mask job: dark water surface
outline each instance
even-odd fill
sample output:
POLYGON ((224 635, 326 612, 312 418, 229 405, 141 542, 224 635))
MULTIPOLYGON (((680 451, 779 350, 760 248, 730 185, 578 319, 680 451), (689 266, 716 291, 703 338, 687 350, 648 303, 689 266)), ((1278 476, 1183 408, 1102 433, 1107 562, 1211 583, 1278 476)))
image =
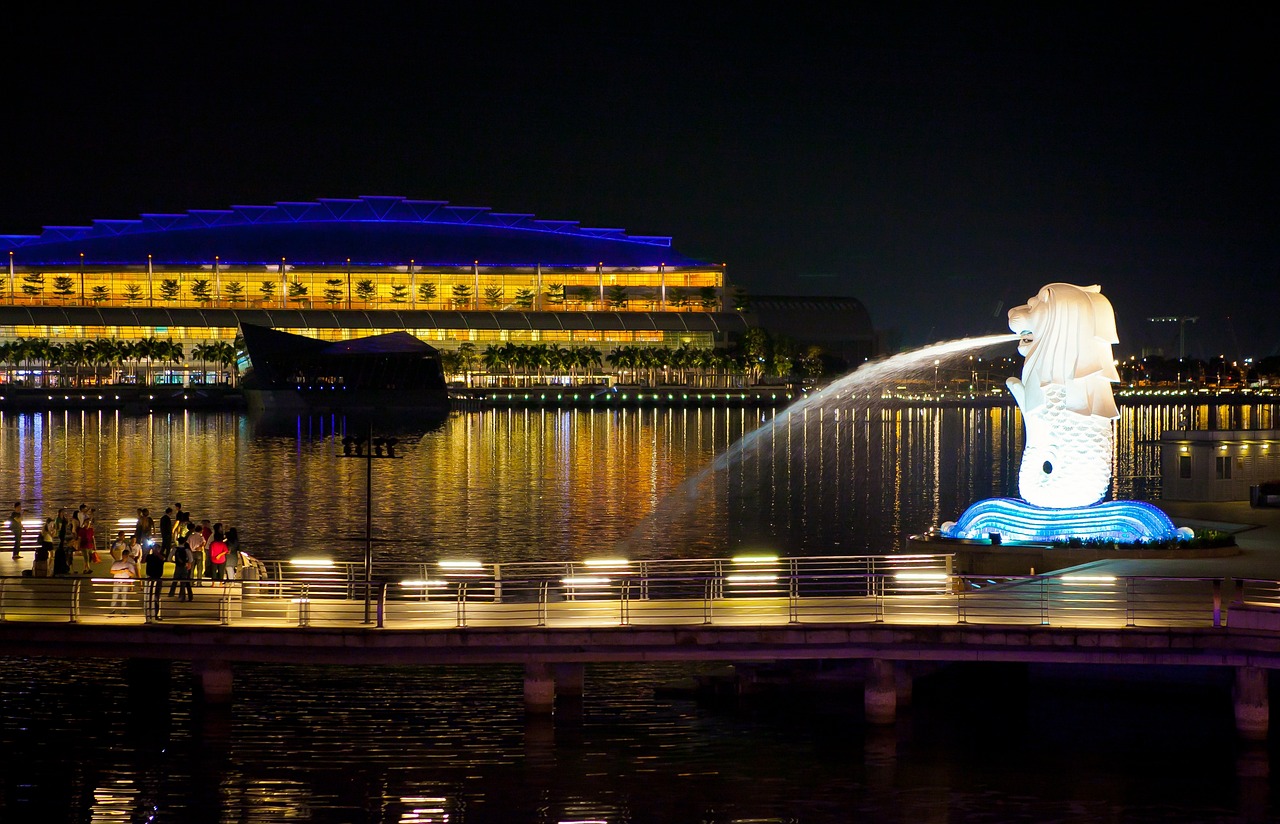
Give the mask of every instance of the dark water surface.
MULTIPOLYGON (((890 732, 865 727, 857 684, 738 705, 655 698, 653 688, 709 669, 675 665, 589 666, 582 718, 565 723, 526 722, 515 667, 362 669, 237 665, 233 709, 208 711, 192 701, 188 667, 9 658, 0 662, 0 821, 437 822, 772 822, 1269 821, 1280 808, 1268 774, 1275 753, 1242 748, 1233 738, 1229 687, 1212 672, 1124 672, 1125 679, 1082 681, 1016 667, 955 667, 917 680, 914 706, 890 732)), ((589 557, 628 539, 633 557, 721 556, 747 546, 810 554, 893 551, 907 534, 954 516, 974 498, 1012 493, 1021 434, 1012 410, 898 409, 845 421, 812 444, 775 438, 771 447, 708 479, 674 508, 666 497, 772 413, 732 410, 503 411, 457 415, 433 431, 401 431, 403 460, 375 463, 373 483, 380 558, 477 557, 491 561, 589 557)), ((247 543, 269 556, 326 552, 337 558, 358 558, 364 526, 364 462, 337 458, 333 419, 264 422, 227 414, 128 415, 0 415, 0 493, 46 510, 87 500, 106 518, 181 499, 196 515, 239 525, 247 543)), ((1148 405, 1125 407, 1115 475, 1121 496, 1145 497, 1158 490, 1156 451, 1144 443, 1167 427, 1273 426, 1271 405, 1238 409, 1148 405)))

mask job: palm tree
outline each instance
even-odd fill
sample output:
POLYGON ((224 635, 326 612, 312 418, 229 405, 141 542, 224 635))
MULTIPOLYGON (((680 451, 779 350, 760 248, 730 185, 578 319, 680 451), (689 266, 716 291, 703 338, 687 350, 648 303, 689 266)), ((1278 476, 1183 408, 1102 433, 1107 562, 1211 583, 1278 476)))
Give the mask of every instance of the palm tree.
POLYGON ((487 373, 492 376, 506 365, 504 349, 491 343, 481 354, 480 359, 487 373))
POLYGON ((464 373, 464 381, 468 388, 471 384, 471 372, 477 361, 477 354, 475 344, 469 342, 465 342, 459 345, 457 352, 459 365, 464 373))
POLYGON ((81 382, 81 367, 89 362, 89 354, 85 340, 77 339, 62 344, 60 353, 62 364, 74 367, 74 385, 79 386, 81 382))
POLYGON ((152 376, 151 367, 153 362, 160 358, 162 341, 150 335, 134 342, 131 353, 133 359, 140 364, 144 359, 147 363, 145 368, 142 383, 150 386, 152 376))
MULTIPOLYGON (((606 360, 614 369, 618 378, 621 378, 624 373, 628 370, 634 369, 636 362, 634 348, 629 346, 619 346, 612 350, 606 358, 606 360)), ((618 380, 624 383, 628 381, 618 380)))
POLYGON ((162 362, 173 363, 175 367, 182 363, 185 359, 184 346, 181 342, 169 341, 162 341, 159 354, 162 362))
POLYGON ((114 340, 106 338, 97 338, 87 342, 86 347, 87 362, 93 365, 96 378, 100 368, 104 366, 108 367, 108 377, 110 377, 110 368, 119 348, 114 340))
POLYGON ((578 352, 580 361, 580 365, 587 370, 587 381, 593 384, 595 371, 602 366, 602 354, 596 347, 579 347, 578 352))
MULTIPOLYGON (((0 342, 0 364, 9 365, 17 342, 0 342)), ((12 378, 11 369, 5 368, 6 382, 11 382, 12 378)))
POLYGON ((236 346, 225 341, 210 344, 212 348, 211 355, 213 360, 227 372, 231 380, 232 385, 236 384, 237 370, 237 350, 236 346))

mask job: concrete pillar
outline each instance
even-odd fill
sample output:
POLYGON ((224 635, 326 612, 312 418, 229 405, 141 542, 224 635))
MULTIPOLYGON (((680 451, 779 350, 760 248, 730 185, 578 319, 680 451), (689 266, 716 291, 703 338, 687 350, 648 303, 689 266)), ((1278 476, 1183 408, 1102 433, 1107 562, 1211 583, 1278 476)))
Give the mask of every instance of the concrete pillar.
POLYGON ((193 672, 200 695, 206 703, 215 704, 229 703, 232 695, 233 674, 230 662, 217 660, 193 662, 193 672))
POLYGON ((1233 693, 1235 718, 1237 731, 1244 739, 1259 741, 1267 739, 1269 723, 1268 670, 1256 667, 1238 667, 1235 671, 1235 683, 1233 693))
POLYGON ((864 709, 867 722, 871 724, 891 724, 895 721, 897 698, 897 692, 894 662, 873 658, 868 664, 864 687, 864 709))
POLYGON ((554 682, 555 696, 558 700, 564 700, 581 701, 584 693, 585 667, 582 663, 558 663, 550 666, 554 682))
POLYGON ((907 708, 912 705, 913 693, 913 683, 914 677, 907 664, 899 661, 894 668, 895 674, 894 678, 896 697, 896 706, 902 708, 907 708))
POLYGON ((524 702, 526 712, 534 714, 550 714, 554 712, 554 706, 556 691, 556 683, 551 665, 543 663, 531 663, 525 665, 524 684, 524 702))

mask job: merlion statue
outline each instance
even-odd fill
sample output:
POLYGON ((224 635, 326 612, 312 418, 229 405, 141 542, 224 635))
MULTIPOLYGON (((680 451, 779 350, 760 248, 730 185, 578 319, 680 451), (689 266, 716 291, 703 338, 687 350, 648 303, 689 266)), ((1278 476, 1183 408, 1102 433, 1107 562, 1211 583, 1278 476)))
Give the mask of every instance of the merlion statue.
POLYGON ((1045 286, 1025 304, 1009 311, 1009 328, 1020 336, 1018 350, 1025 358, 1021 381, 1013 377, 1006 382, 1022 413, 1026 432, 1019 478, 1020 498, 988 498, 971 504, 957 521, 939 525, 944 538, 991 542, 1096 540, 1138 543, 1181 540, 1191 536, 1189 528, 1177 529, 1163 511, 1146 501, 1103 500, 1111 481, 1115 419, 1119 417, 1110 385, 1119 381, 1111 349, 1118 342, 1113 310, 1096 285, 1086 287, 1057 283, 1045 286))
POLYGON ((1023 499, 1032 505, 1049 508, 1083 507, 1096 503, 1106 495, 1110 483, 1114 441, 1113 422, 1119 416, 1110 385, 1119 381, 1112 354, 1112 345, 1118 342, 1113 309, 1097 285, 1083 287, 1058 282, 1044 286, 1025 304, 1008 311, 1010 329, 1021 336, 1018 352, 1025 357, 1021 380, 1012 377, 1006 382, 1023 414, 1026 436, 1019 476, 1019 490, 1023 499))

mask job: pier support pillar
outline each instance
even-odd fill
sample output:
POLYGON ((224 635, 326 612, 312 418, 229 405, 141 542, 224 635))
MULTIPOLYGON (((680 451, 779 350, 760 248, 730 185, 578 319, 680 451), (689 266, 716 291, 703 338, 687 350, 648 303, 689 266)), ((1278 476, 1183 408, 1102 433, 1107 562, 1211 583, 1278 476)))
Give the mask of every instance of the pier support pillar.
POLYGON ((864 687, 864 707, 865 717, 868 723, 878 725, 893 724, 896 718, 897 690, 895 674, 896 670, 894 662, 880 659, 873 659, 868 662, 867 672, 864 687))
POLYGON ((207 704, 223 704, 231 702, 233 681, 233 674, 230 662, 213 660, 211 661, 194 661, 192 667, 200 695, 207 704))
POLYGON ((1269 723, 1268 670, 1255 667, 1238 667, 1235 671, 1235 683, 1233 691, 1235 721, 1237 732, 1247 740, 1262 741, 1268 737, 1269 723))
POLYGON ((896 707, 901 708, 908 708, 912 705, 913 693, 913 675, 907 664, 902 661, 894 665, 895 672, 894 679, 896 698, 896 707))
POLYGON ((552 666, 545 663, 531 663, 525 665, 524 680, 524 702, 526 713, 548 715, 553 713, 556 693, 556 682, 552 666))
POLYGON ((554 682, 555 695, 558 700, 581 701, 584 693, 585 665, 580 663, 558 663, 550 666, 554 682))

